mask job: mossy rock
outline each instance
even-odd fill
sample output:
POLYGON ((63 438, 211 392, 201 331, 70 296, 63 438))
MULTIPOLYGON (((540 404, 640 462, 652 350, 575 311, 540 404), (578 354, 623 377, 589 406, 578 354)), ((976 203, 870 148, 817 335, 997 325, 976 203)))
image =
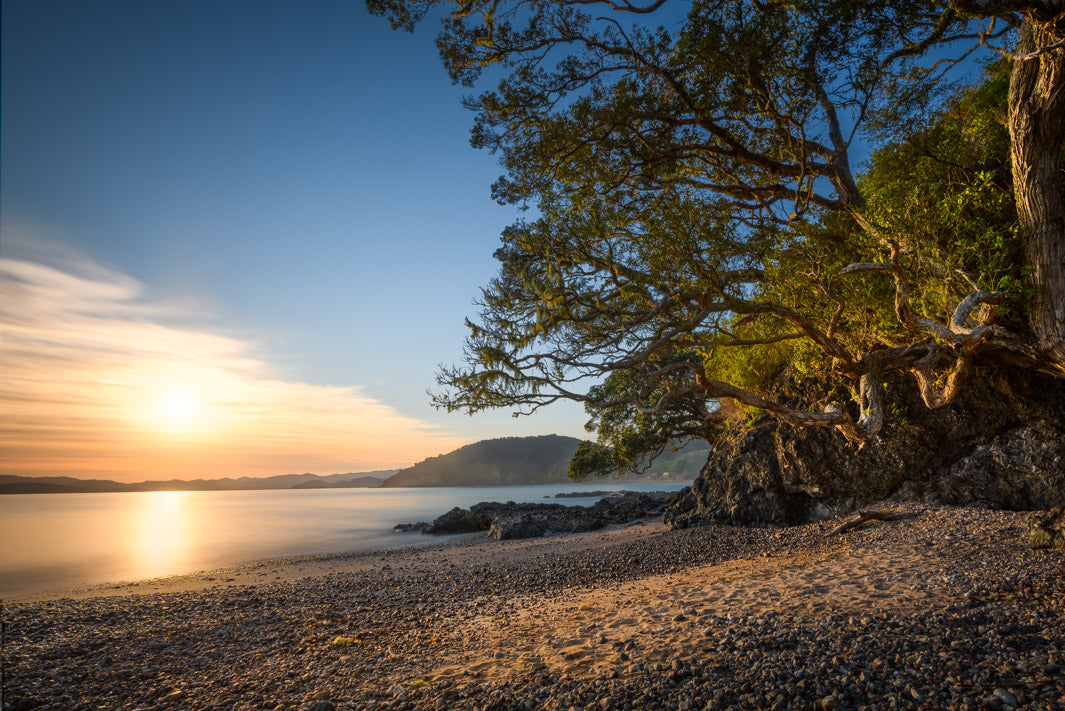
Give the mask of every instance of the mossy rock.
POLYGON ((1029 518, 1029 544, 1032 549, 1046 549, 1050 548, 1065 549, 1065 508, 1058 507, 1045 512, 1036 512, 1029 518))

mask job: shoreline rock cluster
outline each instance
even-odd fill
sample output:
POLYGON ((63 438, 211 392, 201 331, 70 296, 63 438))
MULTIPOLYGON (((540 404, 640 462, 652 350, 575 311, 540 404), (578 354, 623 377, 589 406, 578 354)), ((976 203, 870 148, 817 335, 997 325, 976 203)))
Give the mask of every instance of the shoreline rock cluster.
POLYGON ((396 532, 420 532, 432 535, 452 534, 488 531, 492 539, 501 540, 541 537, 549 533, 571 533, 598 530, 610 524, 621 524, 653 516, 661 516, 676 492, 640 492, 624 491, 614 495, 607 495, 592 506, 570 506, 554 503, 481 502, 466 509, 456 507, 431 522, 401 523, 393 527, 396 532))

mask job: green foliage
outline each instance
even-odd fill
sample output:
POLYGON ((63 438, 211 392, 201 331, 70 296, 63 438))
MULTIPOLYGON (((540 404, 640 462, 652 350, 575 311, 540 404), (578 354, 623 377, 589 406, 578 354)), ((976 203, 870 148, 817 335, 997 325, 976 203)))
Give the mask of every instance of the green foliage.
POLYGON ((601 475, 617 468, 612 451, 609 447, 590 441, 582 441, 578 447, 568 466, 568 475, 570 479, 579 480, 591 475, 601 475))
POLYGON ((635 442, 622 443, 617 447, 606 446, 597 442, 584 441, 579 446, 569 466, 568 476, 574 480, 581 480, 591 476, 668 475, 670 479, 680 481, 693 479, 706 463, 710 450, 704 443, 695 441, 683 446, 676 442, 660 447, 656 445, 641 449, 635 442))
MULTIPOLYGON (((773 407, 761 394, 782 374, 856 382, 868 368, 869 353, 911 347, 928 337, 910 330, 898 313, 896 279, 907 282, 915 316, 943 323, 972 287, 1010 290, 1013 306, 1024 303, 1020 234, 1012 200, 1004 112, 1009 66, 993 65, 981 86, 955 91, 928 50, 978 38, 967 21, 933 0, 806 0, 782 3, 694 0, 682 18, 668 5, 649 13, 619 13, 580 1, 464 0, 452 5, 437 45, 453 80, 469 87, 490 76, 497 84, 466 101, 476 115, 471 144, 498 154, 505 173, 492 188, 497 201, 536 208, 536 215, 505 230, 499 251, 500 273, 482 292, 479 316, 470 322, 464 363, 441 370, 435 404, 466 413, 497 406, 527 413, 563 398, 585 403, 600 443, 580 445, 570 476, 638 467, 680 437, 713 440, 722 425, 716 398, 736 398, 752 413, 773 407), (860 175, 852 168, 848 152, 858 139, 877 148, 860 175), (885 264, 891 242, 899 245, 898 268, 885 264), (875 265, 845 274, 845 266, 875 265)), ((372 0, 371 7, 405 28, 435 5, 434 1, 372 0)))
POLYGON ((1022 287, 1023 252, 1022 229, 1017 219, 1010 172, 1006 104, 1010 69, 1007 59, 990 66, 984 83, 953 96, 934 123, 876 151, 861 183, 869 204, 869 218, 889 229, 907 248, 909 266, 916 289, 915 302, 921 312, 932 315, 946 313, 971 286, 962 273, 986 291, 1005 290, 1013 307, 1030 303, 1033 294, 1022 287))

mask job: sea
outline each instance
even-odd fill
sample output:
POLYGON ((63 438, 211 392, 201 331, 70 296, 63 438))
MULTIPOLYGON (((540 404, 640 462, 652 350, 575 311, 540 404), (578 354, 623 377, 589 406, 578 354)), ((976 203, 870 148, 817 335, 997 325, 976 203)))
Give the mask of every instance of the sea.
POLYGON ((594 483, 526 486, 236 491, 183 491, 0 495, 0 598, 41 594, 86 586, 123 583, 212 570, 279 557, 385 549, 440 541, 439 537, 392 531, 396 523, 430 521, 456 506, 465 508, 482 501, 549 502, 591 506, 598 498, 594 496, 555 499, 555 494, 628 490, 637 491, 679 490, 685 483, 598 482, 594 483))

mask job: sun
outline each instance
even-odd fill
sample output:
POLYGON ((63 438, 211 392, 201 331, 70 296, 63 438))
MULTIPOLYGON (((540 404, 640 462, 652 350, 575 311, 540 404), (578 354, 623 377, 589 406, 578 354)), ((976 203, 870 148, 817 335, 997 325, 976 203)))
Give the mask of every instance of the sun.
POLYGON ((157 395, 154 414, 158 425, 163 429, 173 432, 187 432, 196 428, 203 409, 203 402, 195 390, 186 384, 170 384, 160 389, 157 395))

